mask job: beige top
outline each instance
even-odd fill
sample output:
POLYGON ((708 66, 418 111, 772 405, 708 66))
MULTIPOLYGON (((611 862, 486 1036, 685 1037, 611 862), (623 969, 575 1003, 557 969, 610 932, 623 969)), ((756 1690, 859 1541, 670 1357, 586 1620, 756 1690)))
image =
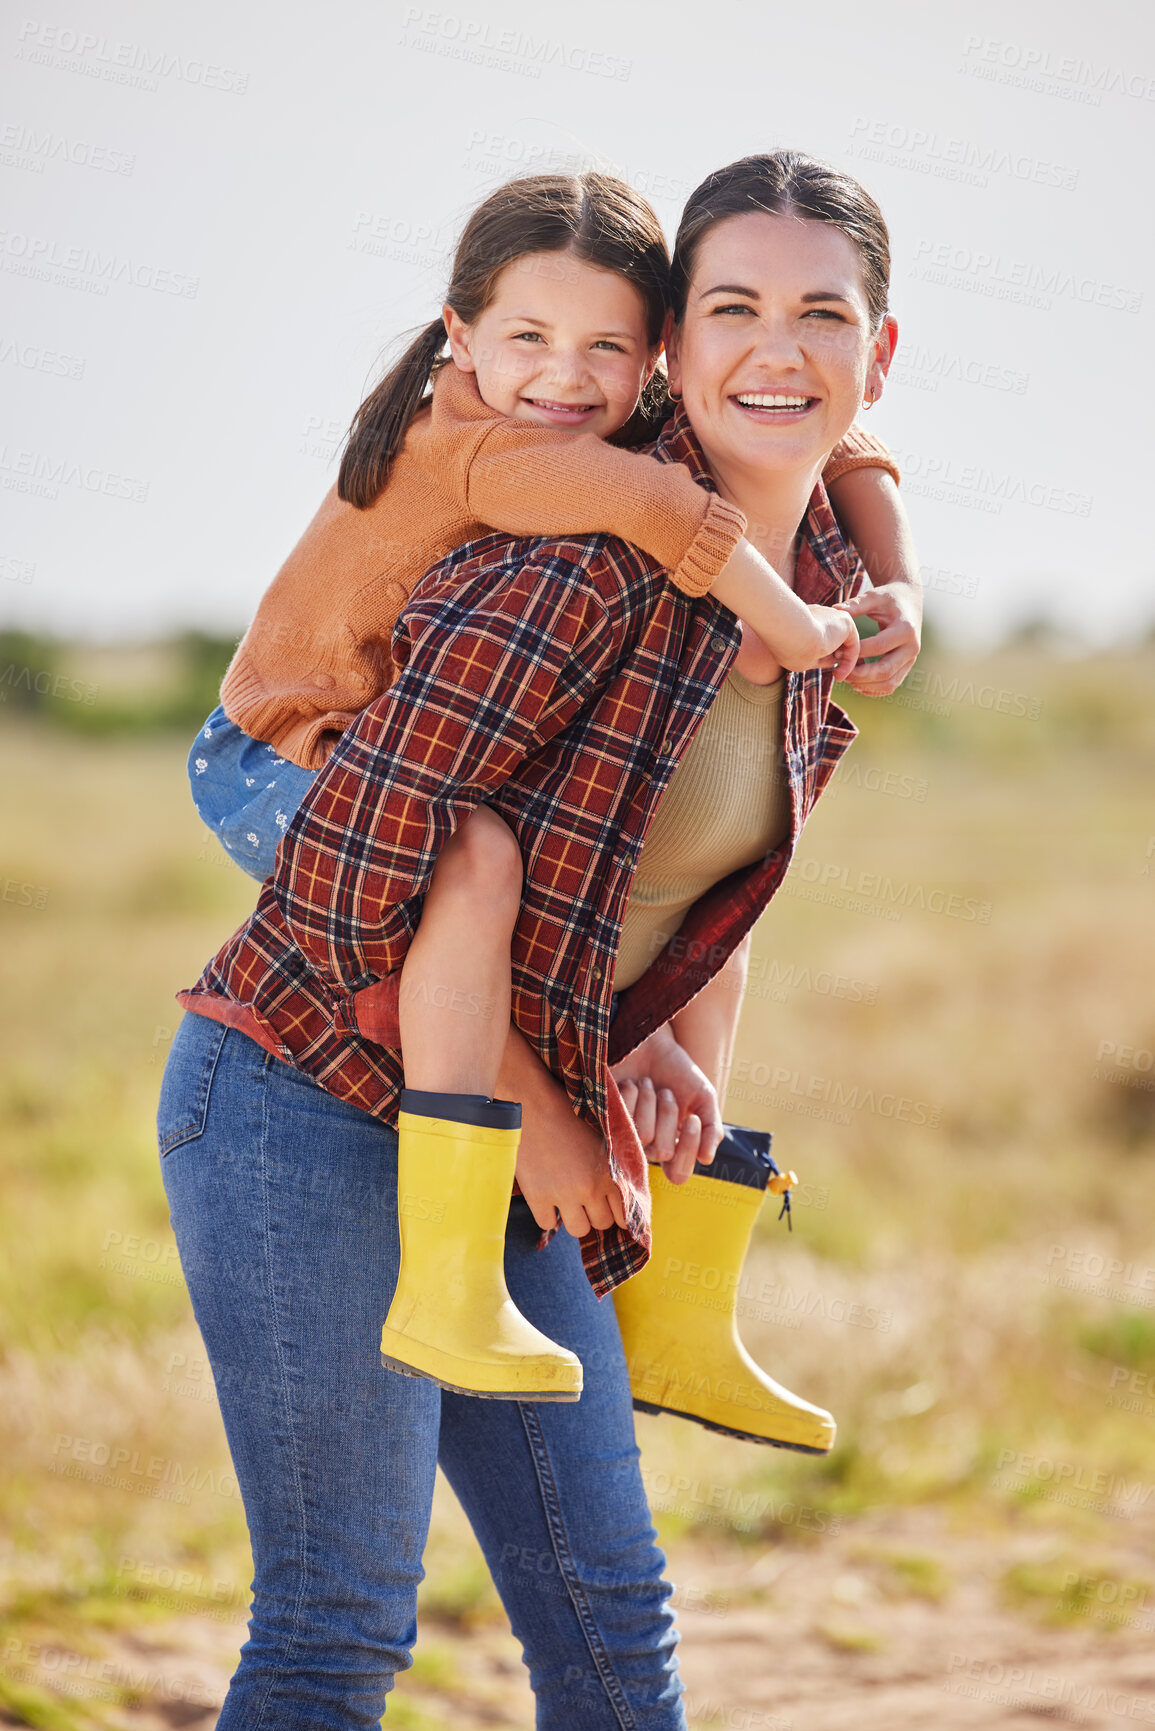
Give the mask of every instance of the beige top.
POLYGON ((641 850, 624 917, 614 982, 620 992, 637 981, 676 931, 693 903, 708 889, 730 873, 765 856, 786 838, 790 821, 789 783, 783 759, 782 724, 783 677, 770 685, 758 685, 731 670, 678 765, 660 801, 641 850))

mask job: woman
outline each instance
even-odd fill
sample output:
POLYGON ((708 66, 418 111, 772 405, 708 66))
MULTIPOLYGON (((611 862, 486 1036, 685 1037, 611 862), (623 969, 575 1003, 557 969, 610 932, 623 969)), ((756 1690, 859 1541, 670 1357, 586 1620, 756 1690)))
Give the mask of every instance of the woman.
MULTIPOLYGON (((254 915, 205 969, 173 1046, 159 1112, 165 1179, 186 1276, 211 1359, 250 1527, 257 1573, 251 1631, 219 1723, 222 1729, 373 1726, 415 1639, 415 1598, 438 1458, 471 1519, 526 1655, 542 1727, 682 1727, 673 1623, 636 1458, 629 1386, 612 1307, 595 1301, 643 1264, 648 1246, 645 1162, 607 1065, 611 1000, 622 919, 647 824, 733 665, 752 684, 772 684, 778 670, 717 600, 677 593, 651 559, 614 539, 518 542, 495 536, 451 556, 421 584, 393 640, 402 675, 346 735, 291 828, 254 915), (380 1369, 376 1337, 397 1276, 397 1215, 419 1215, 425 1199, 396 1189, 395 981, 440 846, 481 798, 518 834, 527 877, 514 950, 514 1024, 500 1088, 527 1108, 505 1270, 518 1309, 582 1360, 586 1384, 579 1404, 480 1402, 380 1369), (538 1226, 563 1224, 540 1251, 538 1226)), ((668 344, 677 410, 656 451, 741 503, 760 544, 808 602, 845 598, 862 579, 815 484, 826 454, 883 382, 895 332, 885 312, 887 232, 874 203, 845 176, 787 154, 732 165, 690 198, 674 262, 685 291, 668 344)), ((620 998, 613 1036, 634 1080, 672 1089, 683 1121, 678 1158, 717 1138, 717 1104, 708 1082, 680 1053, 677 1020, 740 945, 782 878, 805 816, 854 730, 829 703, 829 674, 792 676, 784 714, 789 833, 779 846, 693 903, 678 934, 704 946, 670 945, 620 998)), ((918 647, 900 595, 856 605, 886 619, 880 689, 918 647)))

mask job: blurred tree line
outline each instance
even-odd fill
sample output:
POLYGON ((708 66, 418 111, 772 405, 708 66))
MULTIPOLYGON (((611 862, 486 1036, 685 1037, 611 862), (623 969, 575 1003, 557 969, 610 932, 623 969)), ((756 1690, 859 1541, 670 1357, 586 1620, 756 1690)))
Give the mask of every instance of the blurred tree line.
POLYGON ((194 731, 217 704, 222 678, 237 642, 190 629, 149 650, 124 652, 131 668, 133 654, 153 657, 152 677, 142 681, 122 677, 110 679, 103 675, 100 651, 87 651, 53 638, 20 631, 0 631, 0 711, 45 721, 70 731, 94 735, 152 733, 162 730, 194 731))

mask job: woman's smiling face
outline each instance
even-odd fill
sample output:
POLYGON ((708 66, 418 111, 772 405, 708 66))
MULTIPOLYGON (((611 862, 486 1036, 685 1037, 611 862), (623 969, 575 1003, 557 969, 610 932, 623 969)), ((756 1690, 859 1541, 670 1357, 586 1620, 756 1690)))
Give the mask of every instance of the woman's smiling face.
POLYGON ((667 348, 671 388, 683 398, 692 426, 717 480, 737 471, 797 471, 818 466, 851 425, 864 398, 880 393, 897 329, 889 316, 874 334, 857 249, 849 237, 831 223, 785 215, 752 212, 722 219, 703 236, 697 251, 683 319, 668 335, 667 348))

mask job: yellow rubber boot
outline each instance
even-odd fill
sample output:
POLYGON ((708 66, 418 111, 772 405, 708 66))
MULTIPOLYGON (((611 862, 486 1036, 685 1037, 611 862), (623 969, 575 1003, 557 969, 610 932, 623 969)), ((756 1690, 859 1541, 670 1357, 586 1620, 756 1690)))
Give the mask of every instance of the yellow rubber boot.
MULTIPOLYGON (((614 1290, 614 1298, 636 1409, 685 1417, 718 1432, 755 1442, 815 1454, 828 1454, 835 1440, 836 1424, 829 1413, 799 1398, 765 1374, 747 1352, 738 1335, 736 1311, 742 1269, 767 1182, 775 1169, 765 1153, 751 1161, 749 1146, 768 1139, 753 1131, 732 1133, 717 1150, 714 1167, 702 1167, 681 1186, 672 1185, 659 1166, 650 1165, 653 1206, 653 1252, 646 1268, 614 1290)), ((773 1184, 780 1194, 794 1175, 773 1184)))
POLYGON ((520 1134, 521 1106, 479 1097, 404 1090, 399 1121, 398 1200, 401 1258, 397 1287, 381 1334, 383 1363, 401 1373, 426 1377, 454 1392, 492 1398, 577 1401, 583 1388, 580 1359, 531 1325, 511 1300, 504 1277, 505 1234, 520 1134))

